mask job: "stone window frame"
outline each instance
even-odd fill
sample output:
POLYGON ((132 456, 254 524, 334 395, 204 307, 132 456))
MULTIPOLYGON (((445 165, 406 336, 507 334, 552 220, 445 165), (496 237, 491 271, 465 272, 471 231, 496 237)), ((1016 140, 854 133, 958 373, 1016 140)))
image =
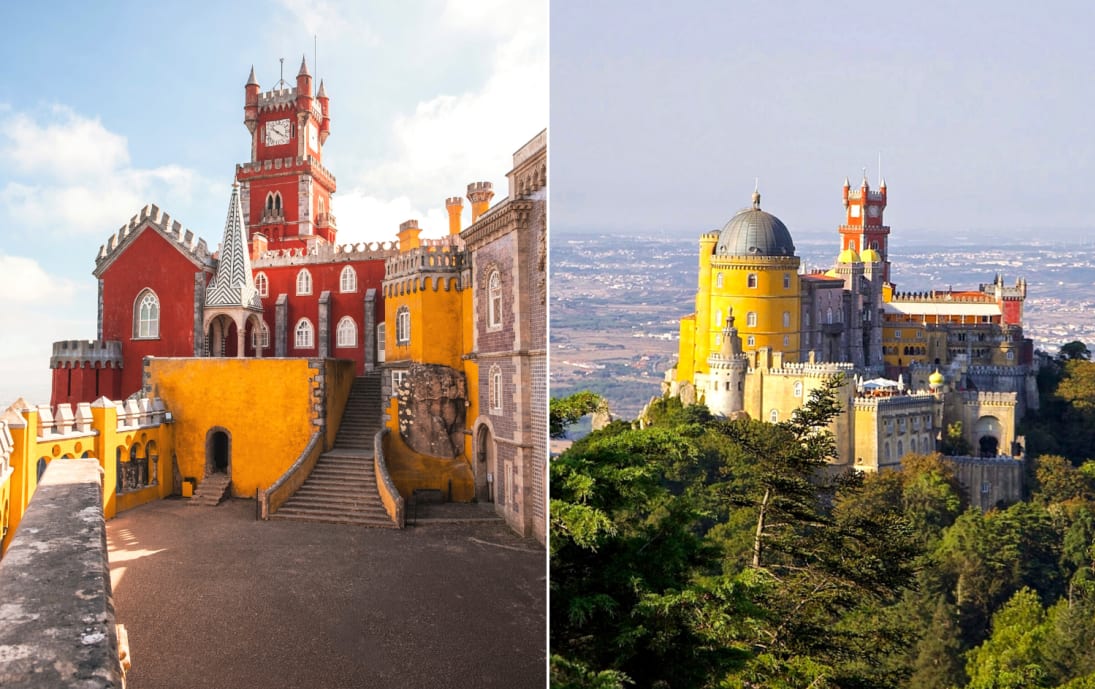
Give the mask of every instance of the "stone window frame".
POLYGON ((791 327, 791 311, 784 311, 782 315, 783 323, 783 327, 787 328, 791 327))
POLYGON ((302 268, 298 273, 296 279, 296 295, 300 296, 305 295, 311 295, 313 291, 313 283, 310 271, 306 268, 302 268))
POLYGON ((715 285, 717 289, 722 289, 724 286, 724 276, 722 272, 718 272, 716 275, 716 285, 715 285))
POLYGON ((268 215, 272 213, 276 215, 281 215, 284 210, 283 198, 280 191, 270 191, 267 195, 264 207, 264 211, 268 215))
POLYGON ((496 364, 490 368, 488 379, 488 402, 491 414, 501 414, 503 411, 502 388, 502 372, 501 367, 496 364))
POLYGON ((714 326, 717 328, 722 327, 723 321, 722 313, 721 309, 715 311, 714 326))
POLYGON ((392 396, 395 396, 405 380, 408 372, 406 369, 393 369, 391 372, 392 392, 392 396))
POLYGON ((139 292, 134 302, 133 340, 155 340, 160 339, 160 316, 161 312, 160 301, 154 290, 146 287, 139 292))
POLYGON ((409 345, 411 336, 411 328, 410 311, 408 307, 404 305, 398 308, 396 316, 396 344, 403 346, 409 345))
POLYGON ((752 335, 748 335, 747 338, 747 346, 751 347, 755 346, 755 337, 752 335))
POLYGON ((254 279, 256 289, 260 297, 265 298, 269 296, 269 284, 268 279, 265 273, 260 271, 261 272, 256 273, 254 279))
POLYGON ((758 316, 756 312, 749 311, 747 315, 746 323, 747 327, 757 327, 758 321, 758 316))
POLYGON ((294 348, 299 349, 313 349, 315 346, 314 327, 309 319, 305 317, 298 320, 294 328, 294 348))
POLYGON ((260 323, 260 329, 252 329, 252 347, 255 349, 263 348, 264 349, 269 348, 270 333, 269 328, 263 319, 260 323))
POLYGON ((800 381, 796 381, 793 386, 793 396, 796 398, 803 398, 803 383, 800 381))
POLYGON ((487 282, 488 288, 488 322, 487 326, 489 330, 497 330, 502 328, 502 310, 503 300, 502 293, 501 274, 500 270, 496 268, 492 268, 489 273, 487 282))
POLYGON ((783 273, 783 285, 784 289, 791 289, 791 278, 790 273, 783 273))
POLYGON ((339 279, 340 285, 340 293, 353 293, 358 291, 358 283, 356 270, 352 266, 348 265, 341 270, 339 279))
POLYGON ((774 424, 779 422, 779 410, 775 408, 770 410, 769 417, 769 422, 774 424))
POLYGON ((747 277, 747 288, 753 289, 757 288, 758 284, 758 277, 756 273, 749 273, 747 277))
POLYGON ((357 325, 353 318, 349 316, 345 316, 340 319, 336 328, 336 347, 341 348, 352 348, 357 346, 357 325))
POLYGON ((376 324, 377 358, 378 363, 386 361, 386 323, 382 321, 376 324))

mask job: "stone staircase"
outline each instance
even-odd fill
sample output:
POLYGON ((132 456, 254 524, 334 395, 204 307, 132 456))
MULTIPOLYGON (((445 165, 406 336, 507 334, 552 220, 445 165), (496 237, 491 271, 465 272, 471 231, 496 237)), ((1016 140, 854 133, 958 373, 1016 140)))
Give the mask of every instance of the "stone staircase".
POLYGON ((196 489, 192 497, 188 502, 188 506, 197 506, 214 507, 227 497, 231 481, 230 477, 223 473, 213 473, 205 478, 196 489))
POLYGON ((395 524, 384 509, 376 484, 373 462, 373 439, 381 424, 381 392, 379 371, 355 379, 336 439, 334 448, 321 456, 304 484, 272 515, 272 519, 348 524, 370 527, 395 528, 395 524))

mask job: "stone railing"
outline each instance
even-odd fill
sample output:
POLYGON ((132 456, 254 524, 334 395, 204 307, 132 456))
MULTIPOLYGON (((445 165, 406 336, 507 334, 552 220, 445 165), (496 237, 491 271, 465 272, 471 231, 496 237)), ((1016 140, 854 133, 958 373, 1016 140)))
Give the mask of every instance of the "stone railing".
POLYGON ((320 428, 313 433, 307 445, 298 458, 269 488, 257 492, 258 513, 259 519, 266 520, 283 505, 285 501, 297 491, 311 473, 323 451, 322 440, 326 429, 320 428))
POLYGON ((400 529, 405 528, 405 509, 404 500, 396 488, 387 469, 383 449, 384 436, 390 432, 388 428, 384 428, 377 432, 374 438, 374 466, 377 487, 383 504, 388 514, 400 529))
POLYGON ((0 685, 8 689, 104 688, 124 686, 123 654, 128 667, 128 649, 119 641, 120 629, 115 622, 102 501, 102 471, 96 459, 71 459, 50 463, 0 565, 0 582, 3 604, 0 609, 0 685))

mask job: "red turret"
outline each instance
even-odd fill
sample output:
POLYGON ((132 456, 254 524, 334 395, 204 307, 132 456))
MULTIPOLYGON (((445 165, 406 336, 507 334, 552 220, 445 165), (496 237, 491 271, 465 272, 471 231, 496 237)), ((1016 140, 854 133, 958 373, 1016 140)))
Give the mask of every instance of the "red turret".
POLYGON ((319 134, 319 141, 320 145, 324 145, 330 133, 329 99, 326 93, 323 80, 321 79, 320 85, 318 90, 317 99, 321 107, 322 117, 319 134))
POLYGON ((245 86, 245 118, 244 122, 250 132, 254 134, 258 121, 258 103, 260 88, 256 78, 253 65, 248 80, 245 86))
POLYGON ((298 112, 310 113, 313 98, 312 79, 306 63, 306 58, 302 58, 302 63, 296 79, 296 99, 298 112))

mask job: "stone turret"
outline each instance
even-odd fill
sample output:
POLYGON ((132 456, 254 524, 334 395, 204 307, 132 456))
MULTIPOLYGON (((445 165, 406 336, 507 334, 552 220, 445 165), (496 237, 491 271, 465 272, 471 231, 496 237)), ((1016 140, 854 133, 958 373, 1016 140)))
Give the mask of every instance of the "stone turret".
POLYGON ((463 207, 463 199, 460 197, 451 197, 446 200, 446 207, 449 217, 449 231, 450 235, 457 235, 462 231, 461 223, 461 219, 463 207))
POLYGON ((258 120, 258 103, 260 88, 255 75, 254 66, 252 65, 248 80, 245 86, 245 116, 244 123, 251 134, 254 134, 258 120))
POLYGON ((469 184, 467 190, 467 198, 471 201, 472 215, 471 222, 474 224, 487 210, 494 195, 492 182, 482 181, 469 184))
POLYGON ((744 410, 744 388, 747 360, 743 352, 741 339, 734 324, 735 319, 731 311, 727 318, 719 353, 711 352, 707 361, 709 370, 705 395, 706 404, 713 414, 729 417, 744 410))

